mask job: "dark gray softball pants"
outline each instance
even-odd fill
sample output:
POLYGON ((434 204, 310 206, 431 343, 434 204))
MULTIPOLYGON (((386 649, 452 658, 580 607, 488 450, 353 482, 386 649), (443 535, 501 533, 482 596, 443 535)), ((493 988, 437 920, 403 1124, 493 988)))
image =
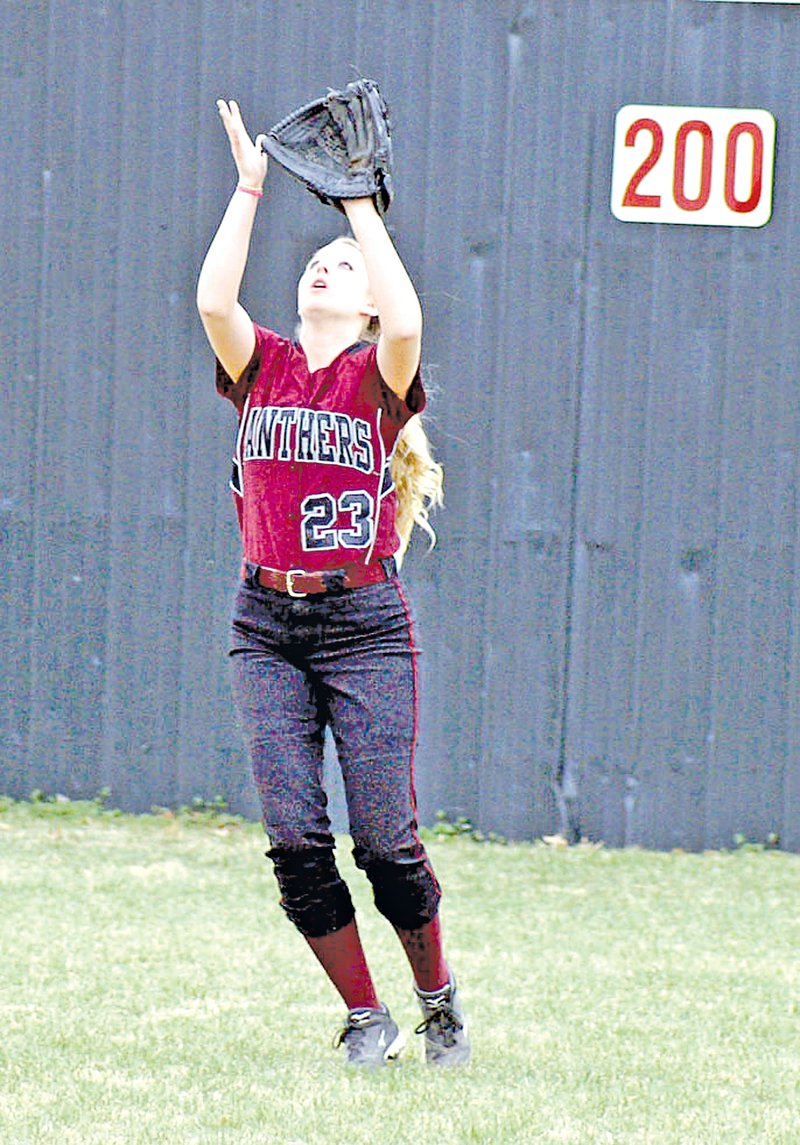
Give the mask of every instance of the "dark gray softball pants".
POLYGON ((301 932, 313 938, 329 934, 348 924, 355 915, 351 896, 336 867, 333 838, 322 781, 325 726, 331 727, 343 776, 355 862, 371 881, 377 909, 397 927, 414 931, 437 914, 441 891, 418 835, 414 787, 414 755, 417 727, 416 652, 409 609, 398 576, 377 584, 296 598, 259 586, 248 565, 234 602, 230 651, 234 698, 258 792, 283 908, 301 932))

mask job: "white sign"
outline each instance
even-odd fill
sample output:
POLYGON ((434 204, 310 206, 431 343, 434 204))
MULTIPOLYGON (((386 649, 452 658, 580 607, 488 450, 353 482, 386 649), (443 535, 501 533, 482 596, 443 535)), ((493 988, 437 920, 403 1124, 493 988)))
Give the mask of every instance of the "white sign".
POLYGON ((648 105, 627 105, 616 113, 611 200, 611 211, 620 221, 680 224, 761 227, 771 216, 776 126, 774 117, 767 110, 712 107, 679 107, 648 105))

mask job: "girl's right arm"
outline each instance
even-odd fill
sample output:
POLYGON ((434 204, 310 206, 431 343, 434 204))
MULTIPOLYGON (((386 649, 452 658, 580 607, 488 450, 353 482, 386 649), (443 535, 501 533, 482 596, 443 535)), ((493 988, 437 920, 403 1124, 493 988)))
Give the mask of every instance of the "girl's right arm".
POLYGON ((238 299, 247 260, 256 211, 267 170, 267 156, 261 145, 262 135, 252 142, 244 126, 238 104, 234 101, 217 100, 217 106, 227 133, 238 174, 238 184, 203 262, 197 285, 197 305, 208 339, 215 354, 230 377, 236 380, 251 358, 255 345, 255 333, 252 321, 238 299))

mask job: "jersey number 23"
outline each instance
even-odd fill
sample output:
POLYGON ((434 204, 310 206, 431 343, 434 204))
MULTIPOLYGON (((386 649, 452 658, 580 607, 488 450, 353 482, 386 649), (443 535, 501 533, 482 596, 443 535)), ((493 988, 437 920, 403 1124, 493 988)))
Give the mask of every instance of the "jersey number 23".
POLYGON ((374 513, 374 498, 365 490, 342 492, 337 498, 328 493, 309 495, 301 504, 301 526, 303 551, 333 550, 338 548, 357 549, 369 547, 372 542, 374 513))

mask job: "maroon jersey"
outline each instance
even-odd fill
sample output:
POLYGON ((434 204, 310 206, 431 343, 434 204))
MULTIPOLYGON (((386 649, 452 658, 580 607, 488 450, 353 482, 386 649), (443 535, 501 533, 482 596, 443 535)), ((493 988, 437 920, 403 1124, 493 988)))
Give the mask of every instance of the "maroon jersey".
POLYGON ((343 351, 329 366, 310 373, 302 347, 256 325, 256 346, 250 362, 235 384, 217 362, 217 389, 237 406, 239 421, 231 486, 235 494, 245 560, 275 569, 313 572, 354 562, 364 563, 391 556, 400 545, 395 525, 396 494, 390 473, 390 462, 398 434, 411 416, 424 408, 425 396, 419 372, 403 400, 385 383, 378 370, 375 344, 358 343, 343 351))

